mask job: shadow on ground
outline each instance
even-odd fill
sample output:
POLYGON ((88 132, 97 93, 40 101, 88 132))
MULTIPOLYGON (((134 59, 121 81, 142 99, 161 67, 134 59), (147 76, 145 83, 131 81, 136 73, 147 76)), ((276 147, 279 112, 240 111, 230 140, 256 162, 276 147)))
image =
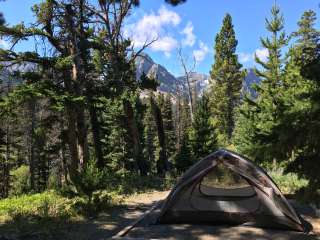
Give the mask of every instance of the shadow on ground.
MULTIPOLYGON (((68 240, 96 240, 109 239, 125 227, 133 222, 160 199, 164 198, 168 192, 159 192, 157 195, 153 194, 149 196, 141 195, 134 196, 133 199, 129 199, 129 204, 125 206, 120 206, 112 208, 111 210, 101 214, 96 219, 88 219, 68 221, 59 219, 42 219, 37 221, 34 219, 27 219, 22 217, 12 222, 0 223, 0 240, 16 240, 20 239, 29 240, 53 240, 57 239, 68 240)), ((188 225, 184 224, 176 225, 153 225, 155 215, 150 214, 149 218, 153 216, 153 219, 145 219, 130 231, 126 237, 150 239, 152 238, 179 239, 214 240, 233 240, 244 239, 248 240, 252 239, 267 240, 303 240, 320 239, 315 236, 294 232, 281 231, 239 226, 220 226, 188 225)), ((316 233, 320 235, 320 220, 313 209, 307 206, 298 205, 293 203, 300 213, 308 220, 312 223, 316 233)))
POLYGON ((268 229, 264 229, 249 227, 243 227, 239 226, 235 227, 225 226, 214 226, 192 225, 156 225, 148 227, 149 228, 138 227, 129 232, 125 237, 135 238, 144 237, 147 239, 174 239, 207 240, 244 240, 242 239, 249 240, 311 240, 317 239, 315 235, 307 235, 302 233, 268 229))
POLYGON ((127 206, 118 206, 105 213, 101 213, 98 217, 94 219, 72 220, 65 220, 49 218, 47 219, 33 219, 21 217, 13 221, 2 223, 0 223, 0 240, 54 240, 58 239, 69 240, 94 240, 107 239, 111 237, 126 226, 135 220, 145 211, 155 204, 155 200, 147 204, 138 204, 127 206))
MULTIPOLYGON (((225 225, 217 226, 181 224, 154 224, 160 209, 157 209, 147 216, 124 236, 132 239, 136 238, 155 239, 174 239, 207 240, 247 240, 299 240, 313 240, 318 239, 315 234, 306 234, 298 232, 270 229, 266 229, 243 226, 235 226, 225 225)), ((306 209, 306 207, 300 206, 306 215, 308 212, 310 218, 315 217, 313 209, 306 209)))

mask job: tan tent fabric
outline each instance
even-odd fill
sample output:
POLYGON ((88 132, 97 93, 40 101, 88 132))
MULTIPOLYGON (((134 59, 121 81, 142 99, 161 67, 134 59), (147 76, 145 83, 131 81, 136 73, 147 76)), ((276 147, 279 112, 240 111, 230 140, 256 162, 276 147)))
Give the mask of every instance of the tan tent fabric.
POLYGON ((255 165, 249 160, 233 152, 222 149, 208 156, 197 163, 188 170, 180 179, 167 198, 162 207, 160 215, 158 219, 158 223, 183 223, 238 224, 254 225, 256 226, 289 229, 299 231, 305 231, 306 229, 301 218, 290 205, 274 182, 263 169, 255 165))

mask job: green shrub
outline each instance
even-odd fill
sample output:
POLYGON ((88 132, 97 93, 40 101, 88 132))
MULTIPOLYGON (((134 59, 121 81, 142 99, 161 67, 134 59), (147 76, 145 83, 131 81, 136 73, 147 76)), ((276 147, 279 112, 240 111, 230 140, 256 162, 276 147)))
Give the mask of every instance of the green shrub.
POLYGON ((77 193, 81 196, 85 197, 84 201, 80 201, 75 204, 77 211, 86 216, 90 217, 94 216, 103 209, 103 206, 109 205, 110 199, 108 196, 103 197, 100 193, 105 186, 105 182, 107 179, 105 176, 105 172, 100 170, 96 165, 96 160, 90 160, 84 167, 84 169, 79 174, 73 182, 77 193))
POLYGON ((30 174, 29 167, 25 165, 23 165, 15 169, 10 172, 11 177, 11 181, 10 196, 17 196, 23 194, 25 194, 31 191, 30 182, 30 174))
POLYGON ((106 184, 105 189, 110 193, 114 192, 115 194, 122 195, 130 194, 139 193, 156 190, 168 190, 173 186, 176 181, 176 176, 168 173, 165 177, 161 177, 152 175, 146 176, 142 176, 136 173, 132 173, 128 171, 123 171, 120 173, 115 173, 109 172, 105 175, 109 177, 105 182, 106 184))
POLYGON ((93 192, 92 196, 92 200, 90 201, 87 199, 82 198, 75 202, 74 207, 78 214, 88 217, 94 217, 100 212, 104 211, 108 209, 112 206, 122 203, 123 198, 119 197, 115 192, 109 192, 105 190, 100 190, 102 191, 97 191, 93 192))
POLYGON ((65 198, 53 191, 48 191, 46 192, 29 195, 22 195, 18 197, 13 197, 5 199, 0 201, 0 215, 6 219, 15 221, 21 218, 46 219, 50 218, 59 219, 67 219, 71 217, 76 215, 73 206, 75 202, 80 199, 71 199, 65 198))
POLYGON ((284 170, 281 168, 277 168, 279 169, 274 169, 268 172, 271 177, 276 183, 280 189, 284 194, 292 194, 296 193, 299 189, 306 187, 308 184, 308 180, 301 178, 299 178, 297 174, 291 173, 284 173, 284 170))
POLYGON ((78 192, 79 193, 86 196, 88 199, 89 203, 91 203, 93 195, 94 192, 98 190, 103 189, 104 185, 104 172, 98 169, 94 160, 90 160, 85 166, 83 170, 77 177, 74 182, 76 188, 78 192))
POLYGON ((47 188, 49 189, 58 190, 62 188, 60 187, 64 186, 62 184, 61 178, 60 174, 62 173, 57 172, 60 170, 58 169, 54 169, 49 175, 47 184, 47 188))

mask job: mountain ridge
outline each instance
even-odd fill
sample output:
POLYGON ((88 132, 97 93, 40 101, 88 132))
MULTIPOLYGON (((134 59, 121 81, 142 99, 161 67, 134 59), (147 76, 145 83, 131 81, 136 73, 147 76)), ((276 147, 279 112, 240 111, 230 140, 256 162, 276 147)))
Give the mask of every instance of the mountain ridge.
MULTIPOLYGON (((185 76, 179 76, 177 77, 170 73, 165 67, 160 64, 154 62, 150 56, 146 54, 141 54, 143 55, 138 56, 135 63, 136 67, 136 78, 139 79, 144 72, 148 76, 156 77, 160 83, 159 91, 171 93, 175 93, 177 88, 178 83, 185 80, 185 76)), ((191 82, 196 83, 196 88, 200 93, 204 89, 208 82, 209 77, 208 75, 195 72, 191 72, 190 75, 191 82)))
MULTIPOLYGON (((172 93, 172 94, 176 93, 177 83, 185 81, 186 76, 179 76, 177 77, 172 74, 163 66, 159 64, 154 62, 152 58, 147 54, 144 53, 137 57, 135 64, 136 64, 136 79, 140 79, 143 72, 148 76, 155 77, 159 80, 160 84, 159 91, 164 92, 172 93)), ((243 80, 242 90, 242 94, 246 94, 246 93, 255 98, 257 94, 255 90, 253 89, 252 84, 259 84, 260 80, 256 75, 253 69, 249 68, 247 74, 243 80)), ((209 83, 209 75, 204 74, 196 72, 190 72, 189 78, 193 88, 195 87, 197 91, 197 94, 201 94, 207 87, 209 83), (196 85, 193 84, 196 83, 196 85)), ((188 91, 185 88, 184 91, 188 91)))

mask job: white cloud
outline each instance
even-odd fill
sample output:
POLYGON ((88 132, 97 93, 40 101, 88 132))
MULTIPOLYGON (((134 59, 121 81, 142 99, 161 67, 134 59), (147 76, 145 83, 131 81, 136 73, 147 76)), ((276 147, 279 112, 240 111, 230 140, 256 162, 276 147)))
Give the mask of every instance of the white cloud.
POLYGON ((250 53, 244 53, 242 52, 238 54, 239 58, 239 61, 242 63, 246 63, 252 61, 253 57, 254 56, 250 53))
POLYGON ((196 37, 193 32, 194 27, 193 26, 192 22, 189 21, 185 27, 182 31, 181 33, 185 35, 185 37, 186 38, 182 39, 182 44, 188 46, 192 46, 194 45, 196 41, 196 37))
POLYGON ((165 23, 172 23, 173 25, 177 25, 181 22, 181 18, 180 17, 176 12, 168 10, 166 7, 162 6, 159 10, 158 13, 158 17, 160 21, 160 22, 165 23))
POLYGON ((255 54, 261 61, 266 62, 269 55, 268 49, 264 48, 260 49, 257 49, 255 52, 255 54))
POLYGON ((9 47, 9 43, 2 39, 0 39, 0 48, 3 47, 1 48, 8 49, 9 47))
POLYGON ((241 52, 237 55, 239 56, 239 61, 242 63, 254 62, 255 56, 255 54, 258 58, 264 62, 266 62, 269 55, 269 53, 267 49, 266 48, 262 48, 260 49, 256 49, 253 54, 249 53, 241 52))
POLYGON ((155 42, 152 44, 151 49, 155 51, 160 51, 164 52, 164 54, 168 57, 169 57, 172 50, 178 46, 178 44, 177 40, 172 37, 168 36, 167 36, 159 38, 156 42, 155 42))
POLYGON ((168 57, 173 49, 177 47, 178 43, 176 39, 166 33, 165 28, 168 27, 177 26, 181 21, 181 17, 175 12, 167 9, 166 7, 162 6, 157 13, 152 12, 152 13, 145 15, 137 22, 126 26, 124 33, 126 37, 129 37, 132 41, 135 47, 142 47, 146 43, 156 40, 150 47, 151 50, 156 51, 163 51, 168 57))
POLYGON ((198 63, 204 60, 204 59, 208 53, 209 51, 209 49, 207 45, 201 41, 199 43, 199 49, 193 51, 193 55, 195 58, 196 62, 198 62, 198 63))

